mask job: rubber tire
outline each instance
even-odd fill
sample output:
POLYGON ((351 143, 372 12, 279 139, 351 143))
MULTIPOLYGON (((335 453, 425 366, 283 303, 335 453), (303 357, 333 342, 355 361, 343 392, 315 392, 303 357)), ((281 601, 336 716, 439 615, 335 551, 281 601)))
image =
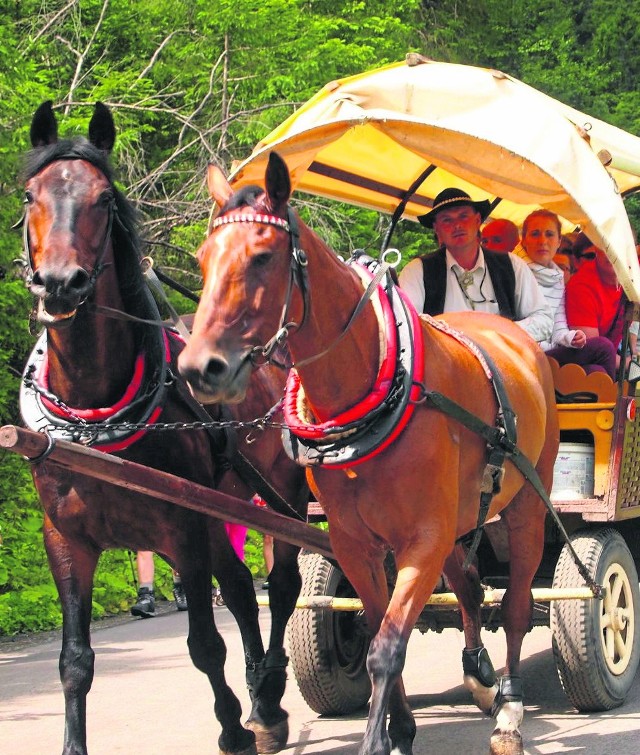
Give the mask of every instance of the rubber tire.
MULTIPOLYGON (((317 713, 327 715, 345 715, 365 706, 371 694, 371 685, 365 664, 370 642, 363 614, 354 612, 337 612, 332 610, 297 609, 288 624, 288 645, 291 665, 301 694, 308 706, 317 713)), ((341 571, 319 554, 302 551, 299 560, 302 583, 301 596, 357 597, 354 590, 341 571)))
MULTIPOLYGON (((620 706, 624 701, 634 680, 640 658, 640 592, 636 567, 632 556, 623 538, 614 528, 580 530, 572 535, 571 543, 592 577, 606 590, 604 599, 553 601, 551 605, 551 622, 553 653, 561 683, 571 703, 580 711, 605 711, 620 706), (610 620, 614 611, 626 614, 624 625, 611 626, 610 620), (619 643, 613 656, 605 650, 605 639, 616 639, 619 643), (612 593, 615 604, 611 604, 612 593)), ((556 566, 553 583, 554 588, 575 587, 584 583, 565 544, 556 566)))

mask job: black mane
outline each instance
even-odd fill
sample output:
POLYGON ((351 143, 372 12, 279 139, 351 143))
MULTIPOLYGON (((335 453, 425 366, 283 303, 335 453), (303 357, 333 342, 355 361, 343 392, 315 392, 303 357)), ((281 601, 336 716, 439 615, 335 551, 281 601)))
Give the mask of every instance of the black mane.
POLYGON ((49 145, 33 149, 26 155, 26 163, 24 171, 26 179, 30 179, 52 162, 63 159, 81 159, 89 162, 100 170, 112 184, 113 180, 113 172, 108 159, 104 152, 98 149, 86 139, 81 136, 74 139, 64 139, 49 145))
POLYGON ((235 192, 224 206, 220 210, 221 215, 232 210, 245 206, 249 206, 259 210, 263 205, 257 201, 259 197, 265 194, 264 189, 255 185, 248 185, 235 192))

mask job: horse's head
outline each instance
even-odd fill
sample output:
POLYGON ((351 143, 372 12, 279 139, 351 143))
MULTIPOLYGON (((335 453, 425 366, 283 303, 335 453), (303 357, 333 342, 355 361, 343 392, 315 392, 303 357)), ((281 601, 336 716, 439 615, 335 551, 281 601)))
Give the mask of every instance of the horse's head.
POLYGON ((24 239, 29 290, 39 299, 38 320, 48 327, 70 324, 78 307, 91 293, 97 277, 103 268, 111 246, 111 232, 115 203, 115 191, 110 178, 107 160, 115 139, 115 128, 108 107, 97 102, 89 127, 89 140, 58 141, 56 120, 50 102, 45 102, 36 110, 31 125, 31 141, 33 148, 29 158, 25 195, 24 239))
POLYGON ((211 232, 197 254, 204 279, 203 291, 194 321, 192 337, 179 359, 179 369, 201 401, 240 402, 243 398, 258 354, 264 355, 264 346, 281 327, 291 321, 302 322, 303 303, 298 289, 291 286, 292 255, 287 206, 291 188, 287 167, 279 156, 272 152, 267 169, 264 192, 257 187, 246 187, 235 194, 221 171, 212 165, 208 172, 209 192, 221 210, 211 225, 211 232))

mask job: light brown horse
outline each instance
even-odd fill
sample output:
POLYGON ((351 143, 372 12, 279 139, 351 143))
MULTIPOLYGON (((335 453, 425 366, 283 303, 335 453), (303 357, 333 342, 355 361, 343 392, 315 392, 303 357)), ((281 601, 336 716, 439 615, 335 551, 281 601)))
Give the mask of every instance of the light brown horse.
MULTIPOLYGON (((37 319, 46 329, 46 336, 32 356, 22 400, 23 416, 30 425, 56 424, 59 435, 98 440, 97 447, 211 487, 248 499, 255 490, 219 463, 225 461, 206 431, 150 430, 140 436, 112 427, 120 421, 149 423, 192 422, 198 418, 178 384, 175 362, 180 346, 173 337, 167 343, 158 324, 158 311, 141 274, 137 231, 132 207, 113 184, 108 158, 116 136, 110 111, 98 102, 89 126, 89 139, 59 140, 51 103, 44 103, 34 114, 31 129, 32 149, 26 165, 25 249, 28 286, 39 304, 37 319), (99 307, 108 307, 152 323, 106 317, 99 307)), ((280 705, 285 683, 284 630, 300 589, 296 547, 278 542, 275 548, 276 564, 270 577, 272 628, 268 652, 263 649, 252 577, 232 549, 222 521, 75 473, 44 460, 33 467, 34 480, 45 511, 44 542, 63 608, 63 637, 59 668, 66 701, 64 755, 86 754, 86 698, 94 675, 94 654, 89 643, 93 575, 101 552, 113 548, 155 551, 180 572, 188 601, 189 630, 188 645, 194 665, 208 676, 215 696, 215 712, 222 729, 218 742, 221 753, 256 755, 255 734, 241 726, 241 705, 224 679, 225 645, 214 624, 211 602, 211 573, 218 578, 226 603, 236 617, 243 636, 246 663, 253 707, 247 726, 258 733, 260 752, 275 752, 287 742, 287 715, 280 705)), ((248 446, 245 432, 237 439, 243 452, 302 513, 309 495, 302 471, 286 457, 276 431, 255 432, 255 442, 248 446)), ((244 403, 233 410, 235 418, 262 416, 282 396, 283 374, 266 368, 252 379, 244 403)))
MULTIPOLYGON (((507 674, 495 685, 486 653, 481 652, 478 573, 462 569, 463 548, 456 541, 477 526, 481 484, 487 461, 487 442, 452 417, 419 400, 419 395, 410 402, 413 412, 402 432, 379 452, 361 463, 309 467, 308 475, 328 518, 331 543, 341 567, 362 600, 373 639, 366 664, 373 684, 370 714, 360 752, 372 755, 411 754, 416 727, 406 700, 401 676, 408 639, 416 620, 444 569, 461 601, 466 643, 465 682, 481 707, 498 718, 491 745, 494 753, 522 753, 519 729, 523 710, 519 675, 521 643, 531 624, 531 583, 542 556, 545 505, 511 462, 507 462, 501 488, 491 502, 488 517, 500 514, 507 528, 511 553, 510 580, 503 607, 507 644, 507 674), (397 566, 397 581, 389 598, 383 561, 392 550, 397 566)), ((195 319, 192 340, 180 356, 179 368, 201 397, 217 401, 244 396, 255 360, 270 353, 272 345, 286 339, 304 391, 309 427, 329 425, 334 417, 344 424, 379 385, 382 327, 370 301, 351 319, 363 296, 362 279, 289 210, 290 178, 282 158, 272 152, 266 174, 266 191, 253 186, 234 194, 224 176, 214 167, 209 172, 210 193, 221 209, 208 239, 197 253, 206 282, 195 319)), ((463 312, 431 320, 415 317, 424 344, 417 370, 426 389, 441 392, 493 428, 497 412, 496 394, 481 359, 464 340, 436 326, 444 322, 466 335, 491 355, 518 421, 518 446, 533 463, 548 491, 559 437, 551 372, 544 354, 519 326, 498 316, 463 312)))

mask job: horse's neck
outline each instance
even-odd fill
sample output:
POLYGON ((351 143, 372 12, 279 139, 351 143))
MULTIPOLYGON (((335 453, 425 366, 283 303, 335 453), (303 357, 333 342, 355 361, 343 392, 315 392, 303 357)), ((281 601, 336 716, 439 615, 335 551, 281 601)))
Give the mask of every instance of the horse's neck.
MULTIPOLYGON (((49 389, 70 406, 78 408, 94 408, 110 406, 121 398, 132 378, 136 355, 133 329, 130 323, 105 317, 90 311, 85 307, 80 307, 73 324, 66 330, 50 330, 47 337, 49 370, 49 389)), ((119 296, 110 296, 108 300, 100 301, 100 290, 104 286, 99 286, 95 302, 122 310, 123 304, 119 296)))
POLYGON ((311 254, 306 246, 309 257, 309 287, 311 294, 311 311, 303 328, 291 338, 291 347, 294 364, 314 357, 329 349, 328 353, 300 367, 299 373, 309 405, 319 421, 324 421, 355 405, 369 393, 375 382, 379 364, 380 344, 378 323, 372 305, 368 304, 343 336, 344 331, 363 293, 363 288, 355 273, 347 267, 326 247, 321 253, 311 254))

